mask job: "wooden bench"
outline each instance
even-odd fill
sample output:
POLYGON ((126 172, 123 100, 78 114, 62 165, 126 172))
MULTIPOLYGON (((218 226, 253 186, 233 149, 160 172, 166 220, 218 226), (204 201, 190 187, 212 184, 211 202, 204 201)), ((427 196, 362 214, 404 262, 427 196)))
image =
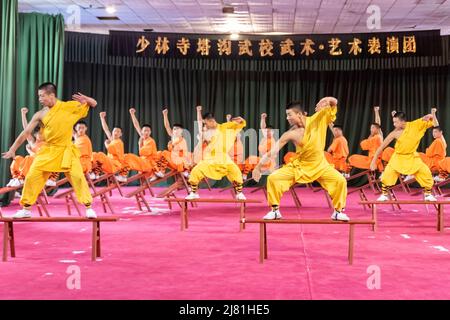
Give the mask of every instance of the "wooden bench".
POLYGON ((337 221, 329 219, 281 219, 275 220, 253 219, 248 219, 245 223, 258 223, 260 227, 260 251, 259 262, 262 263, 268 258, 267 249, 267 224, 332 224, 349 225, 349 238, 348 257, 348 261, 350 265, 353 263, 354 237, 354 228, 356 224, 374 225, 376 221, 372 220, 351 220, 347 222, 341 221, 337 221))
POLYGON ((183 198, 165 198, 164 200, 168 202, 177 202, 181 207, 181 230, 183 231, 188 228, 188 203, 231 203, 240 204, 240 232, 245 228, 245 211, 247 203, 261 203, 261 201, 253 199, 242 200, 230 199, 218 199, 204 198, 192 200, 187 200, 183 198))
POLYGON ((0 222, 4 223, 3 232, 3 261, 7 261, 8 251, 8 245, 9 243, 11 257, 15 257, 14 230, 13 225, 14 223, 33 222, 92 222, 92 253, 91 257, 92 261, 101 256, 100 233, 100 222, 114 222, 118 220, 118 217, 107 216, 99 217, 95 219, 89 219, 85 217, 37 217, 20 219, 16 219, 4 217, 0 217, 0 222))
MULTIPOLYGON (((39 215, 43 217, 43 212, 46 216, 50 216, 46 207, 46 203, 47 205, 48 203, 47 195, 44 188, 39 195, 36 201, 36 206, 38 210, 39 215)), ((23 188, 23 184, 22 186, 14 187, 6 187, 0 188, 0 195, 3 194, 17 191, 23 188)))
POLYGON ((377 215, 377 205, 390 205, 394 204, 399 205, 399 204, 406 205, 432 205, 436 208, 437 212, 437 229, 440 233, 444 231, 444 205, 450 204, 450 200, 427 201, 423 200, 400 200, 378 201, 375 200, 371 201, 360 201, 359 203, 363 205, 370 205, 372 212, 372 219, 376 222, 373 226, 373 230, 376 231, 378 226, 377 215))

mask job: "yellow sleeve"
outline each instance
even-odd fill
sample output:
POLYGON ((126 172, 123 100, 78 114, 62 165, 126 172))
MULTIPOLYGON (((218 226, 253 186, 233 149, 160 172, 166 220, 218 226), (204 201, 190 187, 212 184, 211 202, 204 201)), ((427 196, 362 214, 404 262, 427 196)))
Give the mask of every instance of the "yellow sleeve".
POLYGON ((221 131, 226 130, 240 130, 246 126, 246 122, 245 120, 241 123, 237 123, 232 121, 219 124, 219 127, 221 131))
POLYGON ((87 117, 90 108, 89 105, 87 103, 83 104, 81 104, 77 101, 68 101, 64 103, 65 108, 67 108, 67 110, 73 114, 77 115, 79 119, 87 117))
POLYGON ((308 117, 309 121, 307 122, 311 125, 317 122, 322 122, 322 121, 327 125, 335 121, 336 119, 337 110, 337 106, 333 107, 329 106, 315 113, 310 117, 308 117))
POLYGON ((428 121, 425 121, 421 118, 410 122, 410 125, 415 129, 419 131, 425 131, 429 128, 433 127, 433 122, 432 120, 428 121))

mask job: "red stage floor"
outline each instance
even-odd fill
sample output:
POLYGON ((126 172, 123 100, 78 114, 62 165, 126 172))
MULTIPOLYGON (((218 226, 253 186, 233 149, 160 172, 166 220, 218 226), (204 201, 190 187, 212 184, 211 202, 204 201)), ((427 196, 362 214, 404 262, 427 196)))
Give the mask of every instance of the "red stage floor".
MULTIPOLYGON (((263 264, 259 263, 259 230, 257 225, 248 225, 245 231, 239 233, 239 209, 234 205, 217 205, 202 203, 197 208, 190 210, 189 230, 180 232, 179 206, 174 206, 174 211, 169 211, 167 204, 159 199, 149 199, 154 210, 151 214, 139 212, 133 199, 124 199, 114 194, 113 201, 120 222, 102 224, 102 260, 94 263, 90 259, 91 225, 86 223, 15 223, 16 257, 0 263, 0 299, 450 299, 450 227, 442 235, 436 231, 436 212, 430 205, 428 214, 424 206, 405 206, 402 211, 392 211, 390 206, 380 206, 378 231, 374 233, 366 226, 356 226, 354 265, 347 264, 348 227, 338 225, 268 225, 269 259, 263 264), (80 270, 80 289, 70 289, 73 278, 70 273, 74 270, 80 270), (369 288, 375 276, 372 270, 378 270, 379 289, 369 288)), ((322 193, 313 193, 309 190, 297 189, 304 206, 300 211, 295 208, 289 193, 283 198, 282 214, 288 218, 307 217, 329 218, 331 212, 327 206, 322 193)), ((357 194, 349 196, 346 212, 351 218, 370 218, 370 213, 357 204, 357 194)), ((266 204, 248 205, 247 217, 262 217, 267 211, 266 204)), ((51 199, 50 211, 54 215, 67 215, 63 201, 51 199)), ((203 197, 231 197, 230 193, 209 192, 203 188, 200 192, 203 197)), ((4 216, 12 213, 18 208, 17 200, 10 207, 2 208, 4 216)), ((247 198, 265 199, 261 192, 251 194, 247 191, 247 198)), ((98 201, 94 207, 101 214, 101 208, 98 201)), ((399 198, 408 198, 403 193, 399 198)))

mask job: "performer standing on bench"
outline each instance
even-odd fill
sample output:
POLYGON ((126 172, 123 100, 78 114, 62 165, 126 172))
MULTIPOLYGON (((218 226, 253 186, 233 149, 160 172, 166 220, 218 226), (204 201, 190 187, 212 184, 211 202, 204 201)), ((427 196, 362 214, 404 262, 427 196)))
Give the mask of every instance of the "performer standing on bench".
POLYGON ((341 211, 345 208, 347 193, 347 186, 346 179, 326 160, 324 152, 327 128, 329 124, 335 120, 337 109, 337 100, 332 97, 327 97, 320 100, 316 107, 315 114, 310 117, 306 117, 304 109, 299 102, 291 102, 286 108, 287 119, 291 127, 289 131, 285 132, 270 151, 263 157, 254 170, 252 176, 258 182, 261 176, 261 167, 269 160, 277 155, 280 149, 290 141, 296 145, 296 157, 288 163, 268 176, 267 183, 268 202, 272 209, 263 219, 282 219, 279 207, 281 197, 284 192, 288 191, 290 187, 296 183, 311 183, 317 180, 330 195, 334 206, 334 211, 331 217, 334 220, 349 221, 349 217, 341 211))
MULTIPOLYGON (((208 145, 205 150, 203 158, 192 170, 188 181, 192 192, 185 198, 190 200, 199 198, 198 192, 198 185, 203 178, 206 177, 216 180, 221 180, 225 175, 233 185, 236 193, 236 200, 247 200, 242 191, 243 181, 241 172, 238 166, 233 162, 228 153, 230 148, 232 148, 238 132, 246 126, 246 121, 240 117, 235 117, 229 122, 218 124, 212 113, 206 113, 202 119, 207 130, 201 134, 203 139, 209 141, 208 145)), ((198 105, 197 114, 201 113, 202 107, 198 105)))
POLYGON ((427 129, 437 124, 436 113, 436 109, 432 109, 432 113, 421 118, 411 122, 407 122, 407 118, 405 113, 400 111, 393 114, 393 123, 395 128, 386 138, 377 150, 371 163, 370 170, 375 171, 377 167, 376 161, 383 150, 395 139, 397 140, 394 148, 395 150, 381 177, 382 194, 376 201, 385 201, 389 200, 388 191, 396 182, 400 174, 405 175, 413 175, 424 190, 424 197, 426 201, 436 201, 436 198, 432 195, 431 191, 433 184, 433 178, 430 170, 426 164, 422 161, 416 150, 427 129))
POLYGON ((14 158, 16 151, 38 125, 42 123, 45 144, 38 152, 25 179, 23 191, 20 203, 23 207, 12 218, 31 218, 30 208, 36 201, 38 196, 52 172, 64 172, 73 187, 78 201, 86 206, 86 218, 96 218, 96 212, 91 208, 92 198, 81 165, 79 151, 72 142, 72 132, 74 124, 79 120, 87 116, 90 108, 98 105, 95 100, 80 93, 72 95, 73 101, 64 102, 56 99, 56 86, 52 83, 44 83, 38 87, 39 102, 44 106, 41 110, 35 113, 27 127, 23 130, 9 150, 1 155, 4 159, 14 158))

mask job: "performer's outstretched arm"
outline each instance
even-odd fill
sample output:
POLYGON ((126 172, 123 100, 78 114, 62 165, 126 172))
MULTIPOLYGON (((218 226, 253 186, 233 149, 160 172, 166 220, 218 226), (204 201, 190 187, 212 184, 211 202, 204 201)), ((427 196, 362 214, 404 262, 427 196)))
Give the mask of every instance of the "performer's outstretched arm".
POLYGON ((261 167, 273 158, 275 158, 278 154, 279 150, 281 150, 289 141, 293 141, 298 143, 302 141, 304 132, 304 128, 297 128, 297 129, 286 131, 274 145, 261 159, 254 169, 252 173, 252 177, 257 183, 261 177, 261 167))
POLYGON ((77 93, 72 95, 72 99, 81 103, 82 104, 88 104, 89 106, 93 108, 97 106, 97 101, 91 97, 89 97, 79 92, 77 93))
POLYGON ((168 135, 172 137, 172 131, 168 117, 168 109, 166 108, 162 111, 163 115, 164 126, 168 135))
POLYGON ((374 106, 374 114, 375 118, 374 122, 380 126, 381 126, 381 120, 379 110, 380 112, 380 107, 378 106, 374 106))
POLYGON ((106 115, 106 112, 100 112, 100 118, 102 126, 102 128, 107 137, 108 140, 112 141, 112 135, 108 126, 105 119, 106 115))
POLYGON ((196 108, 197 118, 197 122, 199 134, 199 140, 202 141, 203 137, 203 127, 202 110, 202 106, 197 106, 196 108))
MULTIPOLYGON (((21 117, 23 129, 24 129, 27 127, 28 123, 27 117, 26 116, 28 112, 28 108, 24 107, 22 108, 21 109, 21 117)), ((27 137, 27 138, 28 143, 34 146, 35 140, 32 134, 27 137)), ((28 149, 27 150, 28 152, 28 149)))
POLYGON ((32 118, 25 129, 18 136, 13 144, 8 151, 2 154, 2 157, 5 159, 14 158, 16 150, 27 140, 27 138, 39 124, 42 118, 42 112, 38 111, 32 118))
POLYGON ((261 129, 266 129, 267 126, 266 121, 267 115, 266 113, 262 113, 261 115, 260 126, 261 129))
POLYGON ((392 131, 386 138, 380 146, 376 151, 373 157, 370 167, 371 170, 374 171, 377 169, 377 160, 379 157, 382 151, 396 138, 398 133, 396 131, 392 131))
POLYGON ((130 108, 129 110, 131 117, 133 125, 139 136, 142 137, 141 128, 140 124, 138 120, 135 115, 136 111, 134 108, 130 108))
POLYGON ((433 126, 435 127, 439 126, 439 122, 436 115, 437 110, 436 108, 432 108, 431 111, 431 113, 433 117, 433 126))
POLYGON ((374 106, 374 113, 375 119, 374 121, 379 127, 378 131, 382 138, 383 138, 383 133, 381 127, 381 119, 379 111, 380 111, 380 107, 378 106, 374 106))

